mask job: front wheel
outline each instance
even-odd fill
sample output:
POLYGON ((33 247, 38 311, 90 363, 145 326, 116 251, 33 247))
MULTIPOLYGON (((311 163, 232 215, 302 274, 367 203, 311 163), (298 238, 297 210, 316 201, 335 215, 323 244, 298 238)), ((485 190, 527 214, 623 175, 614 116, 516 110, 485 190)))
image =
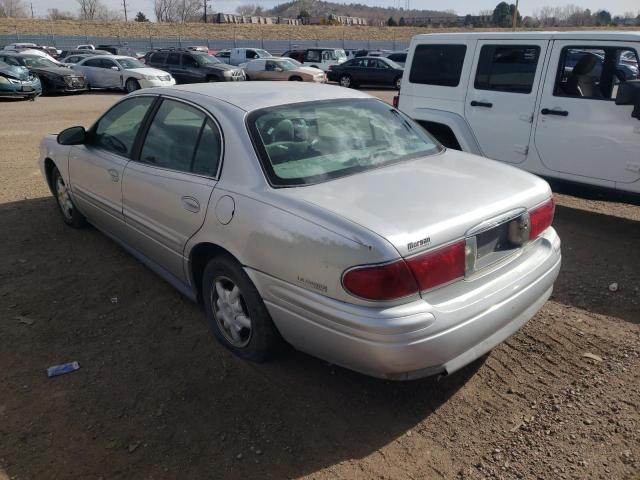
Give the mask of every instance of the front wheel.
POLYGON ((203 275, 203 295, 205 310, 210 327, 215 337, 227 348, 240 357, 255 362, 262 362, 271 358, 283 348, 284 341, 277 330, 257 290, 239 263, 227 256, 218 256, 209 261, 203 275))
POLYGON ((57 167, 53 167, 52 176, 52 183, 54 195, 64 222, 68 225, 74 228, 83 228, 87 223, 86 218, 79 212, 74 203, 67 187, 57 167))
POLYGON ((139 80, 137 80, 133 78, 129 78, 126 82, 125 85, 125 89, 127 93, 131 93, 135 91, 140 89, 141 87, 138 81, 139 80))
POLYGON ((301 77, 297 76, 291 76, 293 77, 289 78, 289 81, 303 81, 303 79, 301 77))

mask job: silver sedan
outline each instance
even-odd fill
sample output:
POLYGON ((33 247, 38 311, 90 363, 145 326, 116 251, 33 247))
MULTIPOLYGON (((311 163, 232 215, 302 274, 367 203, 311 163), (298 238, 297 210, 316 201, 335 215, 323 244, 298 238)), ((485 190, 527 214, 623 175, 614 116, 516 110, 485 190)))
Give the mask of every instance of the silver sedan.
POLYGON ((263 361, 277 353, 285 343, 331 362, 374 376, 400 380, 451 373, 487 353, 526 323, 548 300, 561 263, 560 241, 552 226, 554 203, 546 181, 501 163, 444 148, 401 112, 365 94, 333 86, 252 82, 236 84, 201 84, 143 90, 127 96, 108 110, 89 130, 76 126, 42 140, 41 169, 68 225, 78 228, 90 223, 118 242, 189 298, 203 302, 212 331, 221 343, 246 360, 263 361))

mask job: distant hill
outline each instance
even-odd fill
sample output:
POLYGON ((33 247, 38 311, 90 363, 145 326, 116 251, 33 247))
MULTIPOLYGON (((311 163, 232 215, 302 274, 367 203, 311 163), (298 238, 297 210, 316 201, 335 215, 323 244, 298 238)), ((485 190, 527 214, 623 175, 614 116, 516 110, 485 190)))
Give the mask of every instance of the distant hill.
POLYGON ((311 17, 333 14, 343 16, 349 16, 380 20, 387 20, 390 16, 398 19, 402 17, 406 18, 421 17, 446 16, 455 16, 456 14, 452 10, 446 11, 422 10, 408 10, 392 8, 374 7, 358 3, 344 4, 318 0, 296 0, 284 3, 276 6, 267 12, 268 16, 295 18, 299 15, 301 11, 306 11, 311 17))

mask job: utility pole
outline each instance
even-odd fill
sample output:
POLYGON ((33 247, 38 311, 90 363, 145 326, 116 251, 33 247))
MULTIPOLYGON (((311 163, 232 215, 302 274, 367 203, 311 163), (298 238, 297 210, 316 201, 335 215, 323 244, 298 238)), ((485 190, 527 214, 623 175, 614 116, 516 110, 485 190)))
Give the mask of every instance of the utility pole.
POLYGON ((516 0, 515 9, 515 11, 513 17, 513 28, 514 32, 517 28, 517 26, 518 10, 519 0, 516 0))
POLYGON ((207 0, 204 0, 204 15, 203 20, 204 18, 204 23, 207 23, 207 0))
POLYGON ((34 16, 33 3, 31 2, 30 1, 31 13, 31 17, 33 20, 34 16))
POLYGON ((122 0, 122 3, 124 10, 125 23, 128 20, 127 15, 127 0, 122 0))

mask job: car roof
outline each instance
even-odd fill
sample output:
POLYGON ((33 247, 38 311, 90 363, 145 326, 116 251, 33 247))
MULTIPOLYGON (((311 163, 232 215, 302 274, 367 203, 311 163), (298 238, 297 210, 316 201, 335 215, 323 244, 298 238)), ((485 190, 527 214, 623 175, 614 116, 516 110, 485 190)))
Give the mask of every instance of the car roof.
POLYGON ((462 33, 447 33, 421 34, 414 36, 414 40, 419 42, 437 39, 445 39, 456 40, 466 39, 470 40, 479 39, 494 39, 498 40, 519 39, 538 39, 563 40, 598 41, 596 40, 640 41, 640 32, 634 31, 544 31, 540 32, 484 32, 462 33))
POLYGON ((197 102, 193 95, 226 102, 248 112, 268 107, 313 101, 360 98, 369 99, 374 98, 365 93, 332 85, 318 85, 301 82, 286 82, 286 86, 279 82, 252 82, 237 82, 215 83, 184 84, 168 87, 145 89, 144 92, 170 95, 180 91, 181 97, 197 102))

